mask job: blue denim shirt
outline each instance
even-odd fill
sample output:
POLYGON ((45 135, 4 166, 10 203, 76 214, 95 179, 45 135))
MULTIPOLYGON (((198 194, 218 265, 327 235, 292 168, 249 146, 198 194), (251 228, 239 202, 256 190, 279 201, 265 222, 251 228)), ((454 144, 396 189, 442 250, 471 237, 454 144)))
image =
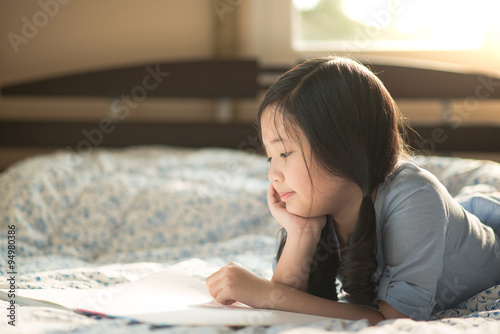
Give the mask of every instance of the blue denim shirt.
POLYGON ((416 320, 428 320, 433 312, 452 307, 487 288, 500 283, 500 237, 494 233, 500 231, 500 201, 496 202, 494 198, 471 197, 463 201, 463 205, 483 218, 483 222, 453 199, 444 186, 430 173, 408 162, 403 162, 398 169, 379 185, 375 205, 377 220, 377 234, 378 242, 377 257, 379 265, 374 277, 378 284, 376 301, 385 301, 398 311, 416 320))

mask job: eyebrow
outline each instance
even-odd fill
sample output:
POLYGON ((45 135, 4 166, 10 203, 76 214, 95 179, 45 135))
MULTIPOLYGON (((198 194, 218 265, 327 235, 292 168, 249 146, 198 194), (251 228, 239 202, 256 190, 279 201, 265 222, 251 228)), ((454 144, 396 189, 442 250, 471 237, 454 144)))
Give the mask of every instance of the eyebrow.
POLYGON ((287 140, 288 139, 279 137, 274 139, 269 143, 274 144, 272 143, 283 142, 287 140))
MULTIPOLYGON (((269 142, 269 144, 274 144, 280 142, 284 142, 288 140, 286 138, 282 138, 278 137, 274 139, 269 142)), ((265 150, 266 146, 263 142, 263 144, 265 150)))
MULTIPOLYGON (((274 139, 269 142, 269 144, 274 144, 280 142, 284 142, 288 140, 286 138, 282 138, 278 137, 274 139)), ((263 142, 263 148, 266 152, 267 151, 267 147, 263 142)))

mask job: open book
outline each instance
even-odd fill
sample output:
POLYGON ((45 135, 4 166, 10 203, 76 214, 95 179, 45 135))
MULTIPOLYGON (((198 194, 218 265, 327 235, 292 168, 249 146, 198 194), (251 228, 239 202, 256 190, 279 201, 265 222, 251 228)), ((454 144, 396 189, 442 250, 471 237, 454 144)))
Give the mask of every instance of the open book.
MULTIPOLYGON (((124 318, 139 322, 149 323, 156 325, 219 325, 242 326, 265 326, 281 324, 302 324, 328 320, 330 318, 281 311, 251 308, 243 304, 237 303, 230 306, 224 306, 217 303, 209 294, 203 281, 187 274, 175 268, 170 268, 163 271, 149 275, 131 283, 119 284, 107 288, 91 289, 16 289, 16 304, 23 305, 57 307, 71 310, 82 314, 124 318)), ((0 299, 8 300, 6 291, 0 291, 0 299)))

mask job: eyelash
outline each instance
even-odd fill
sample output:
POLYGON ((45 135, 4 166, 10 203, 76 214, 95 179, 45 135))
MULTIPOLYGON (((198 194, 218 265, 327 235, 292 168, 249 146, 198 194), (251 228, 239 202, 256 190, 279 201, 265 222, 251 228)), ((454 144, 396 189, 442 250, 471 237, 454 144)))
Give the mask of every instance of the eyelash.
MULTIPOLYGON (((285 158, 286 158, 293 152, 283 152, 285 153, 281 153, 280 156, 280 157, 285 158)), ((272 159, 272 157, 268 157, 267 162, 270 163, 272 159)))

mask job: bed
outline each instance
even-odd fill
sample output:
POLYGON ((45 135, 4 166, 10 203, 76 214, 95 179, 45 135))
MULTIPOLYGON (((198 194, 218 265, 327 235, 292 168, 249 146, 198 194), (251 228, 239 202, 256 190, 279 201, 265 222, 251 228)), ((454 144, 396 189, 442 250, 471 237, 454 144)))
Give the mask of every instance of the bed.
MULTIPOLYGON (((203 61, 194 63, 168 63, 160 66, 172 75, 184 70, 184 89, 153 90, 155 95, 191 97, 203 95, 220 101, 219 122, 158 124, 124 123, 102 136, 99 145, 90 146, 82 142, 81 129, 110 129, 110 123, 0 121, 0 146, 50 146, 54 152, 24 158, 5 169, 0 175, 0 218, 2 225, 0 244, 0 288, 7 288, 10 269, 8 251, 10 226, 15 226, 15 263, 16 289, 71 288, 81 289, 107 287, 134 281, 173 266, 201 280, 218 267, 235 260, 268 279, 272 274, 272 262, 277 248, 279 227, 270 216, 266 202, 268 164, 260 149, 253 124, 232 122, 226 107, 228 99, 255 97, 258 91, 268 87, 257 76, 278 74, 283 68, 260 69, 256 61, 203 61), (244 73, 245 80, 234 81, 234 73, 244 73), (215 76, 219 78, 217 86, 221 90, 213 89, 215 76)), ((371 328, 366 321, 349 321, 334 319, 302 325, 228 327, 224 326, 159 326, 122 319, 104 319, 48 307, 18 306, 15 328, 4 319, 0 324, 0 332, 58 333, 63 332, 95 333, 106 332, 135 333, 139 332, 276 333, 311 331, 319 333, 331 331, 370 333, 400 332, 423 333, 492 333, 500 331, 500 286, 493 286, 451 309, 432 314, 432 321, 389 320, 371 328)), ((416 156, 413 161, 436 175, 456 199, 473 212, 477 194, 499 202, 487 213, 500 216, 500 164, 490 161, 442 156, 447 152, 464 150, 498 152, 500 139, 498 128, 493 126, 468 128, 440 125, 416 129, 423 138, 431 138, 437 127, 449 135, 448 140, 435 143, 428 155, 416 156)), ((114 96, 130 89, 130 85, 143 77, 145 67, 141 66, 101 71, 8 86, 1 89, 4 96, 55 95, 99 95, 114 96)), ((477 87, 477 76, 443 71, 433 71, 397 66, 380 65, 377 70, 386 74, 387 87, 393 85, 395 96, 428 96, 435 93, 442 99, 464 97, 477 87), (399 89, 397 73, 419 77, 427 83, 431 74, 436 87, 461 77, 462 87, 449 91, 423 90, 427 84, 418 84, 406 91, 399 89)), ((9 301, 0 300, 0 307, 5 311, 9 305, 9 301)))

